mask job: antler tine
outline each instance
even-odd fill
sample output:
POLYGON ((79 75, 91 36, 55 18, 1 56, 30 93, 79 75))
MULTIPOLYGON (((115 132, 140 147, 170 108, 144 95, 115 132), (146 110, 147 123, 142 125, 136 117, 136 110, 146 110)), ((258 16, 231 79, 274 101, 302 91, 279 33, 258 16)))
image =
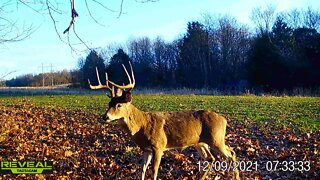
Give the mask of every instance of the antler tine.
POLYGON ((132 66, 130 60, 129 62, 131 73, 133 83, 133 87, 135 84, 135 79, 132 66))
POLYGON ((98 68, 96 66, 96 74, 99 85, 102 86, 99 75, 98 68))
POLYGON ((107 72, 105 73, 106 77, 106 86, 109 91, 110 91, 111 95, 111 97, 115 97, 114 85, 113 87, 112 85, 112 87, 111 89, 109 85, 108 81, 109 83, 107 72))
POLYGON ((100 81, 99 74, 97 67, 96 68, 96 76, 97 74, 98 85, 97 86, 93 86, 90 81, 90 79, 88 79, 88 82, 91 89, 99 89, 106 88, 106 86, 102 85, 100 81))
POLYGON ((108 89, 111 95, 111 97, 114 97, 115 96, 114 92, 114 88, 112 87, 111 89, 110 86, 108 84, 108 76, 106 72, 106 85, 102 85, 100 79, 98 69, 96 66, 96 72, 98 83, 98 85, 96 86, 92 85, 89 79, 88 80, 89 85, 91 89, 104 89, 102 88, 108 89))
POLYGON ((127 76, 129 81, 129 84, 125 85, 122 85, 122 86, 115 83, 109 80, 107 81, 114 86, 118 87, 120 89, 133 89, 135 85, 135 81, 133 71, 132 66, 129 60, 129 63, 131 71, 132 79, 131 78, 127 70, 123 64, 122 65, 127 76))
POLYGON ((124 65, 122 63, 122 66, 128 78, 129 82, 129 84, 132 84, 131 77, 130 77, 128 72, 124 65))
POLYGON ((108 84, 109 79, 108 81, 108 75, 106 71, 105 73, 106 81, 106 85, 108 88, 109 90, 110 88, 108 84))

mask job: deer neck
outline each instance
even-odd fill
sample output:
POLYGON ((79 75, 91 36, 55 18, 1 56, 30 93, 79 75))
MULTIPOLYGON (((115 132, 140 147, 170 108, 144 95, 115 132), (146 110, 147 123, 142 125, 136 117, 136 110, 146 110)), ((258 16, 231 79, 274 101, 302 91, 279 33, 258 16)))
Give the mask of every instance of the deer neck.
POLYGON ((145 127, 146 126, 148 122, 148 118, 147 113, 144 112, 140 110, 133 105, 131 105, 130 110, 131 108, 131 113, 130 111, 129 116, 126 124, 128 129, 129 130, 131 135, 133 135, 137 133, 140 129, 145 127))

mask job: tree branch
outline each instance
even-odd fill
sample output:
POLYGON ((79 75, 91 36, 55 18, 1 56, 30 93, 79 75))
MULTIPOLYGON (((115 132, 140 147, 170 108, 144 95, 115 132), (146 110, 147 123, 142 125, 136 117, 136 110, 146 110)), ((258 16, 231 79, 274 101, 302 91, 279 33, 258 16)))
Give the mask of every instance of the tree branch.
POLYGON ((63 33, 65 34, 66 32, 70 32, 69 31, 72 26, 73 24, 74 26, 75 20, 78 16, 79 16, 77 12, 76 13, 75 5, 75 1, 77 0, 70 0, 71 6, 71 18, 72 18, 69 25, 65 31, 63 33))
POLYGON ((97 21, 93 16, 88 5, 87 0, 85 0, 86 7, 88 12, 90 16, 95 22, 97 24, 104 27, 105 25, 102 24, 97 21))

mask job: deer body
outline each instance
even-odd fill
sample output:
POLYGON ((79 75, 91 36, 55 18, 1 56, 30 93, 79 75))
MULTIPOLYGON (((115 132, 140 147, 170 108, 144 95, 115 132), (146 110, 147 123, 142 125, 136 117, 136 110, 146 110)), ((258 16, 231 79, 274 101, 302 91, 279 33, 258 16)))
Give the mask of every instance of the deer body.
MULTIPOLYGON (((106 116, 107 122, 114 121, 116 120, 121 127, 132 136, 133 141, 141 148, 144 153, 144 161, 141 179, 144 180, 147 168, 153 158, 153 176, 155 180, 157 179, 158 170, 163 152, 166 150, 177 148, 185 148, 190 146, 194 146, 201 156, 203 160, 210 161, 214 160, 213 154, 218 154, 224 157, 228 160, 236 161, 236 154, 232 149, 225 145, 225 138, 227 122, 225 118, 215 113, 206 110, 173 112, 145 112, 140 110, 131 104, 132 98, 131 90, 134 86, 135 82, 131 64, 130 64, 133 83, 125 67, 123 66, 126 73, 129 79, 129 84, 121 86, 114 83, 108 80, 106 85, 102 85, 97 74, 99 85, 97 86, 92 86, 89 80, 90 88, 94 89, 108 88, 111 92, 111 99, 106 110, 106 116), (114 87, 110 88, 108 84, 109 83, 120 89, 130 89, 125 91, 125 90, 114 93, 114 87)), ((238 171, 235 171, 235 178, 240 180, 238 171)), ((205 179, 207 172, 205 172, 201 175, 201 179, 205 179)))
POLYGON ((118 120, 118 124, 123 127, 123 129, 133 136, 133 140, 139 145, 141 149, 155 147, 164 149, 179 148, 183 148, 195 145, 201 142, 207 143, 214 138, 216 144, 225 139, 218 139, 214 137, 214 134, 225 134, 226 126, 227 122, 226 119, 213 112, 203 110, 197 111, 168 112, 144 112, 139 110, 132 105, 132 109, 136 109, 128 117, 131 121, 131 123, 127 123, 124 118, 118 120))
MULTIPOLYGON (((157 178, 157 172, 163 152, 166 150, 178 148, 185 148, 191 146, 197 147, 196 148, 204 160, 212 161, 214 158, 211 153, 210 148, 217 154, 221 155, 234 161, 236 160, 236 156, 233 150, 225 145, 225 137, 227 121, 224 117, 212 112, 205 110, 173 112, 142 112, 130 103, 127 108, 130 110, 126 115, 118 119, 116 119, 118 123, 127 133, 131 134, 133 140, 144 152, 145 159, 144 166, 148 166, 150 162, 150 159, 148 163, 148 157, 155 156, 154 171, 154 177, 157 178)), ((117 112, 115 111, 108 111, 107 116, 112 117, 116 116, 112 112, 117 112)), ((142 178, 143 180, 147 168, 144 168, 142 178)), ((239 178, 237 172, 236 173, 236 178, 239 178)))

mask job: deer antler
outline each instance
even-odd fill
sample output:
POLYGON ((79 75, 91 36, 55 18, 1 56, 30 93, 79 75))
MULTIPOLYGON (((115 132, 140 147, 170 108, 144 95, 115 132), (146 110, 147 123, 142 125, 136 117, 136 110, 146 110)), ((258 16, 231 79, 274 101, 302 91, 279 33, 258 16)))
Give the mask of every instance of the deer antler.
POLYGON ((110 97, 115 97, 115 93, 113 85, 112 88, 109 86, 108 82, 109 82, 107 73, 105 73, 106 75, 106 85, 102 85, 100 80, 99 75, 98 69, 96 66, 96 72, 98 83, 98 85, 97 86, 93 86, 88 78, 88 84, 89 82, 90 89, 104 89, 104 88, 108 90, 110 93, 110 97))
POLYGON ((120 89, 128 89, 130 90, 134 88, 135 84, 135 79, 132 66, 129 60, 129 63, 131 71, 131 77, 130 76, 127 70, 123 64, 122 65, 127 76, 129 81, 129 84, 125 85, 122 85, 122 86, 115 83, 109 80, 107 80, 109 83, 116 87, 120 89), (131 78, 132 77, 132 80, 131 78))

